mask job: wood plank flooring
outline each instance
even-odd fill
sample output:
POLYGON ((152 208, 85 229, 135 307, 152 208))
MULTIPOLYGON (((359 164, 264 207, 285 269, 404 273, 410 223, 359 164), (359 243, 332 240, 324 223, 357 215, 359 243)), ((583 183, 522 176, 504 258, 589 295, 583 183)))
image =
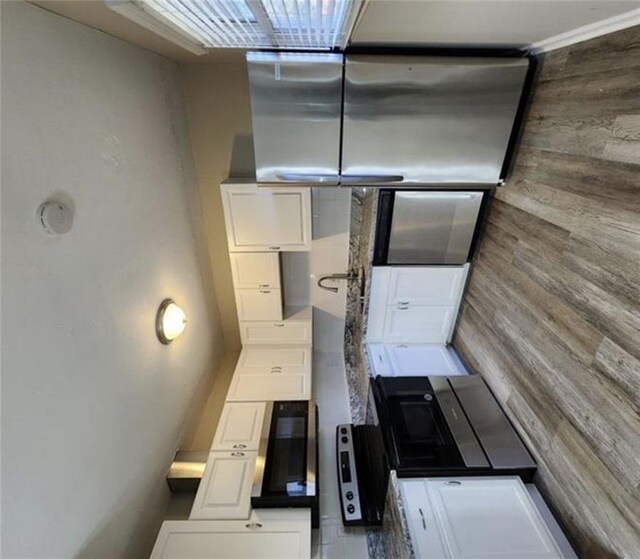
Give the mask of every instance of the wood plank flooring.
POLYGON ((472 273, 453 344, 490 385, 539 461, 538 484, 574 540, 581 557, 640 559, 640 26, 549 53, 542 64, 512 175, 497 193, 490 210, 486 229, 472 273))

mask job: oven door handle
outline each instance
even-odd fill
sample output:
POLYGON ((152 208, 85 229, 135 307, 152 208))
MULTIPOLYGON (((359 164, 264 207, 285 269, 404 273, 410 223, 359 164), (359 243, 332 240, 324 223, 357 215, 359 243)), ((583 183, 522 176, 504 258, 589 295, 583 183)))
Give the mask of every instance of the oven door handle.
POLYGON ((270 432, 273 413, 273 402, 267 402, 263 421, 258 450, 254 471, 254 475, 251 494, 252 498, 257 497, 261 497, 264 477, 266 464, 266 458, 268 449, 270 432))
POLYGON ((306 491, 307 497, 315 497, 317 493, 317 408, 315 400, 309 400, 308 409, 307 432, 307 468, 306 491))

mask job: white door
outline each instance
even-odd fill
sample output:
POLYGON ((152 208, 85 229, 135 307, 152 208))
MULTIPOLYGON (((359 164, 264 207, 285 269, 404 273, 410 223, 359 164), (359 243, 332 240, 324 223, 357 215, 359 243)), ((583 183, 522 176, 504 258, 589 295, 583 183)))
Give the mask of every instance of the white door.
POLYGON ((269 188, 255 185, 244 185, 224 184, 222 188, 223 203, 229 248, 229 252, 292 251, 309 251, 311 247, 311 208, 310 187, 269 188))
POLYGON ((254 374, 234 374, 227 395, 226 401, 246 401, 244 402, 271 400, 309 400, 311 396, 311 370, 307 372, 295 374, 286 374, 276 371, 266 374, 262 373, 254 374))
POLYGON ((447 306, 401 306, 393 307, 389 306, 386 311, 383 336, 384 342, 401 342, 448 343, 455 318, 455 307, 447 306))
POLYGON ((253 451, 235 451, 231 452, 211 452, 190 513, 190 519, 245 519, 249 517, 250 509, 250 496, 257 453, 253 451))
POLYGON ((240 321, 281 321, 283 317, 283 309, 281 291, 280 289, 236 289, 235 292, 238 317, 240 321))
POLYGON ((270 347, 252 346, 254 347, 244 347, 241 352, 235 369, 234 376, 249 374, 253 375, 258 374, 265 374, 273 372, 277 372, 286 374, 291 373, 304 373, 311 370, 312 353, 310 347, 304 346, 270 347))
POLYGON ((239 326, 240 330, 241 339, 243 346, 251 345, 272 344, 291 344, 312 345, 312 323, 310 320, 306 321, 285 321, 280 322, 241 322, 239 326))
POLYGON ((387 344, 383 346, 387 353, 393 376, 418 376, 441 375, 449 376, 454 375, 466 374, 466 371, 461 371, 451 355, 449 347, 443 344, 387 344))
POLYGON ((237 289, 281 288, 280 275, 280 262, 279 253, 268 253, 262 252, 248 253, 231 253, 230 258, 232 274, 234 286, 237 289))
POLYGON ((266 407, 266 402, 244 403, 225 403, 216 431, 211 448, 212 451, 229 451, 240 450, 257 451, 266 407))
POLYGON ((390 274, 387 301, 387 305, 432 305, 443 306, 456 305, 461 295, 468 266, 443 267, 428 266, 418 267, 392 267, 390 274))
POLYGON ((562 559, 562 555, 553 538, 522 482, 518 477, 466 478, 434 478, 422 480, 401 481, 401 490, 413 540, 418 552, 416 557, 427 559, 562 559))
POLYGON ((271 510, 252 511, 250 519, 241 521, 233 520, 211 521, 204 520, 192 521, 164 521, 158 535, 150 559, 308 559, 311 555, 311 522, 309 509, 275 509, 271 510))

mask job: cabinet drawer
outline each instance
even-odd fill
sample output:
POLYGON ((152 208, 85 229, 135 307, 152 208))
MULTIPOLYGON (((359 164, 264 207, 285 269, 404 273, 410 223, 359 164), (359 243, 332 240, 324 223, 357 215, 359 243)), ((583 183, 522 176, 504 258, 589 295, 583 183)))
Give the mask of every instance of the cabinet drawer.
POLYGON ((422 305, 453 306, 457 303, 461 295, 467 266, 457 266, 455 267, 395 267, 391 268, 387 298, 387 305, 422 305))
POLYGON ((281 289, 236 289, 235 292, 238 317, 240 321, 281 321, 283 317, 283 310, 281 289))
POLYGON ((150 559, 283 559, 308 559, 311 555, 311 521, 309 509, 280 509, 272 510, 252 511, 249 520, 170 520, 163 523, 156 540, 150 559))
POLYGON ((453 326, 456 307, 446 306, 401 306, 391 307, 387 307, 385 319, 383 338, 385 342, 413 342, 436 343, 447 343, 453 326))
POLYGON ((233 451, 238 450, 257 451, 266 407, 266 403, 262 402, 253 403, 225 403, 215 434, 211 449, 213 451, 233 451))
POLYGON ((293 374, 274 372, 263 374, 235 374, 230 385, 227 395, 226 401, 246 401, 244 402, 271 400, 309 400, 311 396, 311 370, 303 373, 293 374))
POLYGON ((281 322, 240 322, 240 329, 241 339, 243 345, 275 344, 291 344, 312 345, 312 325, 311 321, 283 321, 281 322))
POLYGON ((245 519, 249 517, 250 511, 250 495, 257 453, 250 451, 236 451, 232 452, 211 452, 191 510, 190 519, 245 519))
POLYGON ((235 289, 257 289, 272 288, 281 289, 280 270, 280 262, 279 253, 267 253, 263 252, 251 253, 231 253, 230 258, 233 281, 235 289))

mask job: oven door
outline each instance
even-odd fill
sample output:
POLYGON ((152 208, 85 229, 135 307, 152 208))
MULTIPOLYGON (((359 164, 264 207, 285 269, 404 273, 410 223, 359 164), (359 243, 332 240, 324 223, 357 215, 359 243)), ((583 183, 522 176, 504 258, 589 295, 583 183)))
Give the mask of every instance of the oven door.
POLYGON ((425 474, 449 473, 474 468, 487 468, 489 464, 454 394, 445 377, 404 377, 388 378, 378 377, 376 381, 381 405, 384 410, 383 431, 391 459, 400 477, 425 474))
POLYGON ((318 490, 316 473, 317 465, 317 409, 314 401, 270 402, 267 407, 254 475, 251 503, 254 508, 300 507, 314 507, 317 503, 318 490))

